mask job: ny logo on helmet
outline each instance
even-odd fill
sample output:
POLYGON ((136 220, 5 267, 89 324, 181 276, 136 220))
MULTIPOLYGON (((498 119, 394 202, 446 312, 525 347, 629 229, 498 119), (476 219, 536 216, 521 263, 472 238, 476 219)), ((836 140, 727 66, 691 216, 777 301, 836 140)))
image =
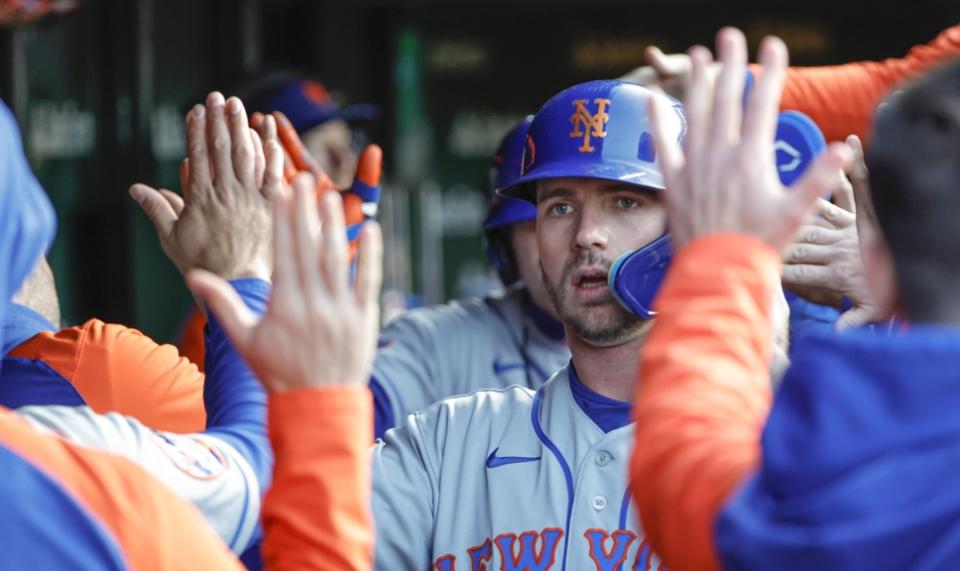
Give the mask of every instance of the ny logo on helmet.
POLYGON ((583 137, 583 142, 578 150, 582 153, 594 152, 594 148, 591 144, 592 137, 604 138, 606 134, 605 127, 609 117, 606 111, 609 99, 598 98, 593 100, 597 107, 596 113, 591 114, 587 108, 588 99, 579 99, 572 102, 576 110, 570 118, 574 129, 569 133, 570 138, 583 137))

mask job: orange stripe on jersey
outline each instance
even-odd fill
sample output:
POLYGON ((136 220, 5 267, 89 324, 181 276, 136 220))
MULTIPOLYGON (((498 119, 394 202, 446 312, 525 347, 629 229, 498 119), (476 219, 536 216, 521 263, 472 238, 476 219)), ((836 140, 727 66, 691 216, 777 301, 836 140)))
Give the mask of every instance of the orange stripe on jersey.
POLYGON ((203 400, 204 375, 171 345, 160 345, 136 330, 115 324, 107 324, 94 319, 81 326, 54 332, 43 332, 10 351, 12 356, 43 361, 72 383, 89 406, 98 413, 115 412, 134 417, 152 428, 183 433, 203 431, 206 421, 203 400))
POLYGON ((713 543, 713 521, 733 490, 757 467, 761 454, 760 437, 771 403, 770 361, 772 352, 771 307, 774 293, 779 286, 778 254, 757 239, 739 235, 717 235, 699 239, 678 251, 656 303, 658 315, 643 350, 635 400, 636 440, 631 466, 631 487, 647 537, 668 568, 674 571, 719 569, 719 563, 713 543))
POLYGON ((116 539, 132 569, 168 570, 184 568, 227 570, 242 568, 236 558, 215 534, 195 507, 180 498, 136 465, 121 457, 72 445, 51 434, 40 433, 6 409, 0 409, 0 443, 32 464, 56 481, 107 528, 116 539))

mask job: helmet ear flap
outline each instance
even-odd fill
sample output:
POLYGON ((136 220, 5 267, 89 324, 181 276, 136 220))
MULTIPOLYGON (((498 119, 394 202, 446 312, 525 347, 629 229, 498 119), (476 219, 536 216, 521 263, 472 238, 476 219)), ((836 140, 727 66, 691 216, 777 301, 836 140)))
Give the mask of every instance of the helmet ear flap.
POLYGON ((488 260, 497 273, 504 286, 511 286, 520 280, 515 257, 512 246, 512 235, 509 226, 490 230, 485 233, 485 250, 488 260))

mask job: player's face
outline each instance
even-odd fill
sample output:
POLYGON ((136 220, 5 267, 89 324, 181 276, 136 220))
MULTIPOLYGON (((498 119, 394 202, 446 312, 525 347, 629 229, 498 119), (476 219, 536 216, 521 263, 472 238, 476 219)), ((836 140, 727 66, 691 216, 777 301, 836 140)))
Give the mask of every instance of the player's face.
POLYGON ((608 271, 615 260, 624 253, 643 247, 664 233, 666 221, 665 211, 656 192, 629 185, 607 181, 577 178, 547 179, 538 184, 537 239, 544 284, 562 321, 570 333, 596 346, 615 346, 635 338, 647 329, 648 323, 623 309, 610 292, 607 281, 608 271))
POLYGON ((305 133, 303 137, 304 146, 322 169, 329 175, 339 188, 349 188, 352 183, 358 158, 351 145, 352 135, 349 126, 342 119, 334 119, 325 122, 305 133))

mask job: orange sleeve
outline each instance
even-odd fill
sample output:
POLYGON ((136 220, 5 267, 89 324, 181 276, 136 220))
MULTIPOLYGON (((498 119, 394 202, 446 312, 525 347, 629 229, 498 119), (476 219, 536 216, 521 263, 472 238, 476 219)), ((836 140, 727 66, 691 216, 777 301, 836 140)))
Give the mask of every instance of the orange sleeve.
POLYGON ((54 435, 36 431, 19 417, 3 409, 0 413, 0 444, 28 461, 53 479, 99 520, 117 540, 132 569, 172 570, 182 568, 188 562, 189 568, 222 570, 243 569, 237 559, 217 536, 196 507, 182 499, 136 465, 120 456, 73 445, 54 435))
POLYGON ((755 238, 733 234, 704 237, 683 248, 676 256, 658 298, 656 321, 644 346, 635 399, 636 439, 631 465, 631 486, 646 535, 668 568, 674 571, 719 569, 712 536, 713 521, 730 494, 758 464, 761 455, 760 436, 771 402, 770 364, 772 353, 771 301, 779 285, 777 253, 755 238))
POLYGON ((798 110, 808 115, 819 125, 828 141, 843 141, 849 134, 857 134, 866 141, 869 137, 875 108, 893 88, 935 66, 960 54, 960 24, 946 29, 929 43, 912 48, 905 57, 885 60, 881 62, 858 62, 834 66, 810 67, 791 67, 788 71, 780 108, 798 110))
POLYGON ((115 324, 109 324, 93 319, 80 326, 53 332, 42 332, 29 343, 21 345, 15 352, 16 356, 42 360, 71 382, 90 407, 98 413, 115 412, 136 418, 151 428, 181 433, 202 432, 206 424, 203 396, 204 375, 171 345, 160 345, 136 330, 115 324))
POLYGON ((370 508, 371 485, 370 446, 373 441, 373 410, 371 393, 366 386, 341 386, 315 389, 305 389, 272 394, 269 398, 269 430, 276 457, 273 485, 266 497, 263 512, 265 535, 263 554, 266 570, 277 571, 290 569, 347 570, 370 570, 373 564, 373 529, 370 508))
POLYGON ((177 342, 177 347, 180 354, 196 365, 201 372, 205 372, 205 348, 204 329, 206 325, 206 319, 203 313, 198 308, 194 308, 184 323, 180 337, 177 342))

